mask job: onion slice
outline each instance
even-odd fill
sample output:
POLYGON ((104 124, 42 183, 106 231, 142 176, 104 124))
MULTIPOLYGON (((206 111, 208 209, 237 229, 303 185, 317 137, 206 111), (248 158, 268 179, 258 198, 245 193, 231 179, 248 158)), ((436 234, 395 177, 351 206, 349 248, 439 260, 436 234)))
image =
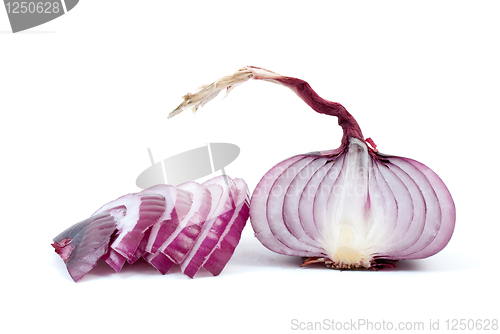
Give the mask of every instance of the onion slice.
POLYGON ((242 179, 233 179, 235 187, 232 187, 232 196, 235 207, 233 214, 227 223, 218 225, 218 237, 217 243, 206 257, 203 263, 203 267, 215 276, 219 275, 227 264, 240 240, 243 229, 249 216, 249 207, 250 207, 248 186, 246 184, 242 179))
POLYGON ((177 229, 180 221, 184 220, 192 205, 192 194, 185 190, 168 185, 157 185, 142 191, 142 193, 157 193, 162 195, 166 198, 167 208, 163 214, 151 229, 151 233, 145 249, 144 259, 157 269, 160 273, 165 274, 172 268, 175 262, 166 255, 161 252, 160 249, 177 229))
POLYGON ((110 245, 111 248, 115 253, 112 260, 104 259, 110 266, 119 272, 124 262, 121 257, 125 258, 130 264, 134 262, 140 257, 137 254, 138 249, 146 233, 158 220, 166 208, 166 202, 164 197, 158 194, 152 193, 140 193, 138 194, 128 194, 108 203, 95 212, 93 215, 108 212, 112 214, 118 210, 125 213, 124 215, 117 220, 117 235, 110 245))
POLYGON ((217 198, 217 201, 212 201, 212 208, 196 242, 186 257, 185 261, 181 265, 182 272, 192 278, 193 278, 200 268, 208 262, 206 268, 215 275, 219 274, 234 250, 231 246, 237 244, 240 238, 244 223, 240 217, 248 217, 249 202, 247 201, 248 191, 246 185, 240 180, 229 181, 225 176, 219 176, 202 184, 211 192, 212 199, 217 198), (224 254, 227 255, 223 258, 214 253, 218 247, 219 249, 223 243, 226 247, 224 254), (226 239, 232 241, 226 242, 226 239))
POLYGON ((143 257, 161 273, 165 274, 176 264, 181 266, 181 270, 191 278, 204 266, 214 275, 219 275, 231 257, 238 242, 249 215, 249 202, 248 187, 243 180, 220 176, 201 185, 195 182, 188 182, 175 187, 167 185, 158 185, 134 194, 128 194, 108 203, 95 212, 91 217, 67 229, 56 237, 52 245, 65 263, 72 278, 77 281, 92 269, 100 258, 118 273, 126 262, 132 263, 143 257))
POLYGON ((203 186, 195 182, 188 182, 178 186, 178 188, 190 193, 192 200, 189 211, 170 234, 156 252, 146 257, 147 261, 156 267, 157 260, 154 259, 159 256, 168 258, 175 263, 181 264, 196 240, 201 231, 202 227, 206 220, 211 207, 212 199, 210 192, 203 186))
POLYGON ((110 240, 113 233, 115 232, 117 223, 114 217, 108 213, 102 213, 93 216, 72 226, 61 233, 53 239, 54 243, 52 245, 65 263, 68 271, 74 281, 78 281, 94 267, 102 256, 107 253, 110 240))

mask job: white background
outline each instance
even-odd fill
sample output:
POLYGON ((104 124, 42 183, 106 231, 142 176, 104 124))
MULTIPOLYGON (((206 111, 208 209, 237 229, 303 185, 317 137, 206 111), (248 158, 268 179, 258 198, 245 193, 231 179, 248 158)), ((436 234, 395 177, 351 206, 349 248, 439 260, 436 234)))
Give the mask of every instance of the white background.
POLYGON ((423 322, 428 330, 430 320, 440 320, 440 330, 446 329, 445 319, 498 319, 498 255, 499 218, 498 133, 500 59, 498 1, 256 1, 177 1, 83 0, 71 11, 55 21, 12 35, 6 12, 0 8, 0 111, 2 236, 1 289, 2 311, 0 325, 11 333, 52 331, 78 333, 165 333, 169 332, 294 333, 292 322, 363 319, 375 322, 423 322), (248 64, 306 80, 324 98, 342 103, 357 119, 366 137, 372 137, 381 152, 413 158, 433 168, 449 187, 457 208, 456 230, 450 243, 442 252, 428 259, 400 263, 398 270, 355 272, 299 267, 301 260, 272 253, 255 240, 249 223, 231 261, 218 278, 201 271, 193 280, 176 271, 163 276, 147 265, 126 266, 120 275, 100 264, 79 283, 72 282, 64 265, 50 245, 52 238, 70 225, 86 218, 102 205, 126 193, 139 191, 134 180, 149 164, 148 147, 157 161, 210 142, 231 142, 241 147, 240 157, 225 169, 230 176, 245 178, 252 191, 262 175, 276 163, 298 153, 339 147, 341 132, 336 119, 314 113, 288 89, 264 82, 250 82, 235 89, 225 100, 217 99, 194 115, 187 112, 167 121, 167 115, 182 101, 182 95, 248 64))

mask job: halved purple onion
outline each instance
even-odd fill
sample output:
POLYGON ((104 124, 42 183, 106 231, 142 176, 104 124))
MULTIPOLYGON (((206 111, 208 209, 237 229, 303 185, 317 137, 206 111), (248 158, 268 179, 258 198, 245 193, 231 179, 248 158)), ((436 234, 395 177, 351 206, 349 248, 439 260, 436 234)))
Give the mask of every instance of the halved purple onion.
POLYGON ((229 76, 224 77, 192 94, 187 94, 182 102, 168 117, 174 116, 186 109, 196 109, 204 105, 222 91, 231 89, 251 79, 267 81, 283 85, 291 89, 316 112, 337 117, 343 132, 341 146, 334 150, 299 155, 280 162, 262 178, 251 196, 250 219, 256 236, 262 244, 271 250, 281 254, 307 257, 303 265, 320 262, 335 268, 348 268, 394 266, 394 261, 402 259, 421 259, 435 254, 444 248, 451 238, 455 223, 455 207, 450 193, 440 178, 426 166, 411 159, 380 154, 371 138, 364 139, 361 129, 352 115, 339 103, 324 100, 314 92, 307 82, 259 68, 248 66, 229 76))
POLYGON ((268 248, 281 254, 310 257, 310 261, 323 262, 338 268, 376 267, 387 260, 418 259, 433 255, 443 249, 451 237, 455 218, 453 202, 443 182, 429 169, 409 159, 394 157, 381 158, 377 155, 370 154, 368 146, 357 138, 349 138, 349 145, 343 153, 333 158, 319 154, 309 154, 291 158, 273 168, 258 184, 251 201, 250 217, 257 238, 268 248), (291 184, 280 191, 272 191, 277 185, 291 184), (324 166, 329 166, 328 172, 317 174, 324 166), (288 212, 279 218, 275 218, 280 212, 288 212), (303 161, 305 166, 298 165, 296 161, 303 161), (292 202, 293 206, 287 207, 287 202, 292 202), (301 209, 306 212, 300 216, 301 209), (319 174, 318 181, 313 180, 319 174))

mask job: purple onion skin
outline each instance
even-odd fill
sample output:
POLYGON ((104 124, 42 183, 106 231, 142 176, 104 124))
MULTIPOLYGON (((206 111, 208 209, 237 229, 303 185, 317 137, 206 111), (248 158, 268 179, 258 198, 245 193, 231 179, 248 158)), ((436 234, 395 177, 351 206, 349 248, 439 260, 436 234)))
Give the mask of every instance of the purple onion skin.
POLYGON ((108 252, 108 247, 113 234, 116 230, 116 220, 110 215, 106 213, 94 216, 74 225, 61 233, 53 239, 54 243, 52 245, 64 261, 67 267, 68 272, 74 281, 78 281, 94 267, 99 259, 108 252))
POLYGON ((175 262, 163 253, 159 252, 153 259, 149 261, 150 264, 162 274, 164 275, 168 273, 171 268, 175 265, 175 262))

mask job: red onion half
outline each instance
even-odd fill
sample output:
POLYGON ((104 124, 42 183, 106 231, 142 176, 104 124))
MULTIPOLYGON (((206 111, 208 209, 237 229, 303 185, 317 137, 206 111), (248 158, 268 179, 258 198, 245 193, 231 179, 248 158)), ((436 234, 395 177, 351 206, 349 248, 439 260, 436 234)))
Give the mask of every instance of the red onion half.
POLYGON ((298 155, 283 161, 271 169, 260 181, 252 195, 250 209, 250 219, 257 238, 267 248, 281 254, 305 257, 304 264, 322 263, 329 267, 343 269, 393 267, 396 260, 426 258, 442 250, 451 238, 455 223, 455 208, 453 200, 443 181, 429 168, 415 160, 379 153, 371 138, 364 139, 360 127, 351 114, 339 103, 324 100, 314 92, 307 82, 295 78, 282 76, 270 71, 254 67, 246 67, 231 76, 224 77, 192 94, 186 95, 182 104, 168 116, 172 117, 185 109, 196 109, 210 100, 223 90, 229 91, 236 86, 250 79, 270 81, 290 88, 316 112, 336 116, 343 131, 341 146, 335 150, 298 155))
POLYGON ((242 179, 232 179, 225 175, 216 177, 202 184, 187 182, 176 187, 167 185, 157 185, 138 193, 126 195, 106 204, 87 219, 72 226, 54 238, 52 246, 65 262, 69 273, 74 281, 78 281, 94 267, 101 258, 118 273, 126 262, 132 264, 142 257, 164 275, 176 264, 180 265, 182 272, 192 278, 203 267, 215 276, 220 274, 231 257, 240 239, 242 231, 249 216, 249 197, 247 184, 242 179))

